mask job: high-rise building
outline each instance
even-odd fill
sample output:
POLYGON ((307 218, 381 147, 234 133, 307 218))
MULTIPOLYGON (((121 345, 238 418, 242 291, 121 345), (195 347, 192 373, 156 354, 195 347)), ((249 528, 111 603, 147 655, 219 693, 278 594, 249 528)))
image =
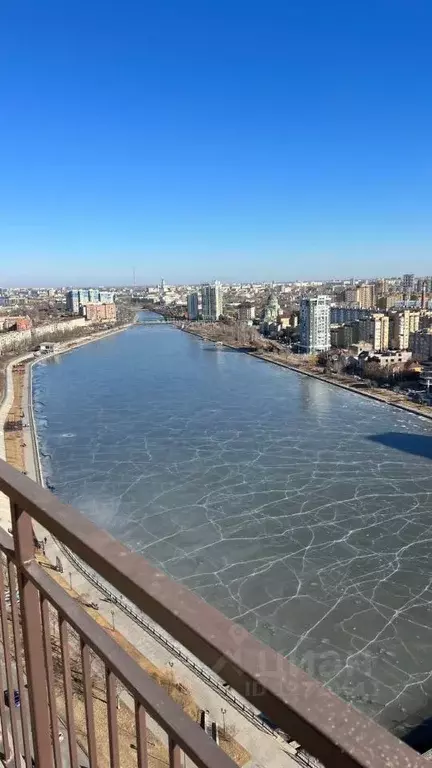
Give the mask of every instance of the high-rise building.
POLYGON ((408 349, 410 333, 413 333, 419 329, 420 319, 420 312, 410 312, 409 310, 397 311, 391 315, 392 324, 391 343, 392 348, 397 349, 404 350, 408 349))
POLYGON ((370 314, 368 310, 361 309, 357 307, 331 307, 330 314, 330 320, 332 324, 336 323, 340 324, 353 322, 356 320, 366 317, 370 314))
MULTIPOLYGON (((390 322, 387 315, 372 315, 369 321, 370 327, 370 334, 368 339, 364 341, 370 341, 375 352, 385 352, 389 347, 389 334, 390 322)), ((361 326, 362 321, 360 321, 361 326)))
POLYGON ((239 322, 249 322, 255 318, 255 306, 249 302, 245 302, 239 305, 239 322))
POLYGON ((414 359, 422 361, 429 360, 432 356, 432 328, 426 328, 410 334, 409 341, 409 348, 412 352, 414 359))
POLYGON ((66 309, 68 313, 75 314, 79 314, 79 291, 75 289, 67 291, 66 298, 66 309))
POLYGON ((380 296, 377 301, 377 307, 381 310, 386 311, 390 309, 403 301, 403 297, 402 294, 388 294, 390 295, 380 296))
POLYGON ((377 296, 384 296, 388 294, 388 281, 384 278, 383 278, 376 281, 376 292, 377 296))
POLYGON ((94 303, 99 301, 99 289, 91 288, 89 289, 88 290, 88 299, 90 303, 94 303))
POLYGON ((301 300, 300 305, 300 351, 306 354, 310 354, 322 351, 326 351, 330 349, 330 308, 331 298, 325 295, 319 295, 315 297, 306 297, 301 300))
POLYGON ((409 323, 409 333, 415 332, 419 330, 421 313, 419 310, 415 310, 410 312, 409 323))
POLYGON ((414 274, 410 273, 407 273, 403 275, 402 281, 403 293, 408 299, 414 290, 414 274))
POLYGON ((360 308, 365 309, 369 309, 375 307, 375 285, 373 284, 364 283, 358 287, 358 298, 357 300, 360 308))
POLYGON ((223 312, 223 300, 222 287, 220 282, 217 281, 212 284, 206 284, 201 287, 202 301, 202 313, 204 321, 218 321, 223 312))
POLYGON ((430 328, 432 325, 432 312, 429 310, 424 310, 420 312, 419 321, 419 330, 421 330, 426 328, 430 328))
POLYGON ((102 303, 113 303, 114 301, 114 295, 112 292, 108 291, 99 291, 98 300, 102 303))
POLYGON ((343 348, 347 349, 354 343, 358 342, 358 332, 356 334, 356 330, 358 331, 358 321, 351 324, 347 324, 343 326, 343 348))
POLYGON ((193 321, 197 320, 199 312, 199 299, 198 292, 193 292, 187 295, 187 309, 188 319, 193 321))
POLYGON ((79 305, 82 306, 88 303, 89 303, 89 290, 87 289, 79 289, 78 292, 79 305))
POLYGON ((341 348, 343 345, 343 333, 344 325, 331 325, 330 330, 330 339, 331 347, 341 348))
POLYGON ((352 287, 346 288, 345 291, 345 303, 349 305, 349 306, 358 304, 358 291, 357 287, 353 286, 352 287))

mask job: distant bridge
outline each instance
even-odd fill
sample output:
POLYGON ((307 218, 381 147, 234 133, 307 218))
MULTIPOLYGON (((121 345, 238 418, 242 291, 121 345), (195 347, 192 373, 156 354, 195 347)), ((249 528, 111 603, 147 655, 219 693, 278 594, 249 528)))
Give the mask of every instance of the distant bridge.
POLYGON ((134 324, 148 326, 167 324, 174 325, 184 321, 173 319, 166 319, 162 317, 160 320, 136 320, 134 324))

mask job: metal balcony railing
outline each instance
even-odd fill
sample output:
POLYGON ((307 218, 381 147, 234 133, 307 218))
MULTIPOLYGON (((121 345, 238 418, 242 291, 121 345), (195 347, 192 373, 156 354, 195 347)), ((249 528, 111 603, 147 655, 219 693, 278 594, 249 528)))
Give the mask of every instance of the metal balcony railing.
POLYGON ((0 666, 0 693, 9 690, 9 705, 17 688, 24 708, 20 726, 14 706, 7 708, 4 696, 0 694, 0 714, 4 759, 7 765, 23 765, 16 757, 22 751, 27 767, 34 761, 38 768, 60 768, 61 762, 52 640, 53 620, 57 630, 64 695, 69 762, 72 768, 79 767, 73 700, 70 643, 72 634, 78 636, 87 737, 88 762, 92 768, 98 765, 90 655, 95 655, 105 670, 106 711, 111 768, 120 768, 120 759, 117 714, 117 691, 120 684, 134 701, 136 740, 136 763, 139 768, 148 766, 146 715, 150 716, 167 735, 167 758, 170 768, 183 766, 183 753, 198 768, 233 768, 234 763, 216 744, 127 653, 36 561, 32 520, 37 522, 112 586, 254 706, 328 768, 423 768, 427 761, 323 687, 270 648, 124 546, 46 490, 0 460, 0 490, 10 498, 12 536, 0 528, 0 595, 2 659, 0 666), (21 724, 28 720, 28 730, 21 724))

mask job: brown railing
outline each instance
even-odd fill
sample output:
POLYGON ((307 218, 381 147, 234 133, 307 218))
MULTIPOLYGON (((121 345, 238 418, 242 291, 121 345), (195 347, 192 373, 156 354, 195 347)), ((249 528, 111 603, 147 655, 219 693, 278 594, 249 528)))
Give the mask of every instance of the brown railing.
POLYGON ((53 650, 56 641, 60 650, 69 759, 72 768, 79 766, 73 696, 70 651, 73 637, 79 644, 86 727, 86 750, 91 768, 98 765, 90 659, 95 656, 105 669, 105 697, 111 768, 121 766, 117 717, 118 691, 120 684, 133 698, 136 728, 136 763, 139 768, 148 766, 146 714, 152 718, 167 736, 166 762, 172 768, 183 766, 183 753, 199 768, 233 768, 234 763, 217 745, 130 656, 36 561, 32 520, 36 521, 215 673, 328 768, 420 768, 429 764, 423 758, 344 702, 306 674, 183 587, 159 571, 40 486, 0 460, 0 489, 10 498, 12 537, 0 528, 0 602, 3 657, 0 666, 0 692, 9 690, 9 708, 0 694, 0 718, 4 757, 8 765, 22 765, 13 758, 22 751, 27 766, 32 766, 32 754, 38 768, 60 768, 61 764, 53 650), (13 703, 14 689, 19 691, 23 711, 19 722, 13 703))

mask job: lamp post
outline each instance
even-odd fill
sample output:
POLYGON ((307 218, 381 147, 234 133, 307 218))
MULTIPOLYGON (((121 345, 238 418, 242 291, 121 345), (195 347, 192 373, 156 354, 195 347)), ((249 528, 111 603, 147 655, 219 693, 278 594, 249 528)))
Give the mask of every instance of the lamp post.
POLYGON ((222 717, 223 723, 223 731, 224 735, 226 735, 225 720, 225 716, 227 712, 226 708, 221 708, 222 717))

